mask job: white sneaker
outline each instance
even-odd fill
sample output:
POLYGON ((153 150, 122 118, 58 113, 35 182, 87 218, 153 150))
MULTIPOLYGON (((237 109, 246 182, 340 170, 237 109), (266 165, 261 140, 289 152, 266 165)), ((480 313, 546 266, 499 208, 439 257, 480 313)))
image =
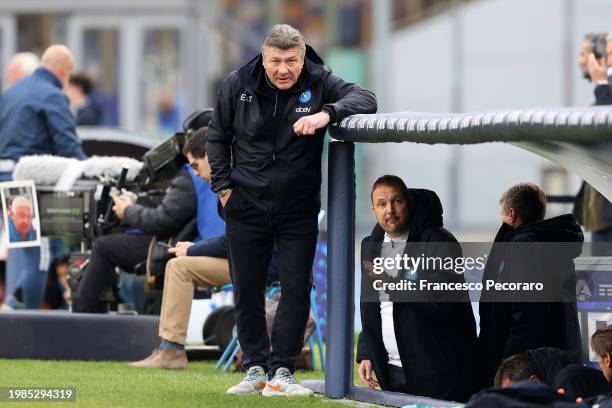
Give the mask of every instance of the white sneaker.
POLYGON ((5 303, 1 303, 3 304, 0 304, 0 311, 13 311, 14 309, 12 307, 5 303))
POLYGON ((310 396, 315 395, 313 391, 298 384, 288 368, 282 367, 277 369, 275 375, 271 381, 267 382, 262 394, 262 395, 267 397, 276 396, 310 396))
POLYGON ((229 388, 227 391, 227 394, 233 394, 240 395, 260 393, 266 384, 266 374, 261 366, 254 366, 250 367, 242 381, 238 384, 229 388))

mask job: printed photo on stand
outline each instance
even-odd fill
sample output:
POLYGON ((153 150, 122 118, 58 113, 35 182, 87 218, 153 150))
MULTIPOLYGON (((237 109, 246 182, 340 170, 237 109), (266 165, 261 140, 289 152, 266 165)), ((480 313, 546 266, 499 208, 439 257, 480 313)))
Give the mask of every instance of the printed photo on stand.
POLYGON ((8 248, 19 248, 36 246, 40 246, 40 222, 36 192, 35 186, 32 180, 0 183, 0 192, 2 203, 3 220, 5 228, 4 233, 8 241, 8 248))

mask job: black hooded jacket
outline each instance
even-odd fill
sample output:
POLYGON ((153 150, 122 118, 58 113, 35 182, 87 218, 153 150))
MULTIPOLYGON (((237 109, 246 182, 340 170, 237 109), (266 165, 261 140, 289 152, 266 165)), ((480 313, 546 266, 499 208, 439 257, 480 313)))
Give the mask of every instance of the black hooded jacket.
MULTIPOLYGON (((582 350, 575 298, 565 302, 495 302, 487 298, 488 294, 483 291, 479 307, 480 317, 479 354, 481 358, 481 379, 483 387, 492 385, 494 375, 502 359, 532 349, 543 347, 552 347, 569 351, 580 359, 582 350)), ((568 214, 545 220, 524 224, 515 230, 503 223, 497 235, 486 265, 483 282, 490 279, 500 282, 521 280, 530 281, 529 271, 546 271, 540 274, 550 281, 544 285, 550 288, 550 283, 558 284, 558 290, 565 286, 567 294, 571 290, 575 295, 575 269, 573 259, 581 253, 583 238, 582 230, 572 215, 568 214), (576 245, 562 244, 563 251, 548 252, 544 253, 545 246, 527 245, 531 243, 552 243, 552 242, 575 243, 576 245), (526 256, 525 251, 533 248, 533 256, 526 256), (549 280, 555 277, 559 277, 556 281, 549 280), (516 255, 520 247, 522 252, 516 255)))
POLYGON ((594 92, 596 99, 596 105, 612 105, 612 90, 610 86, 605 84, 595 86, 594 92))
POLYGON ((538 376, 541 381, 556 390, 560 388, 565 389, 565 395, 571 398, 589 398, 598 395, 607 395, 610 391, 610 386, 600 370, 595 369, 583 366, 578 358, 569 352, 549 347, 545 347, 533 350, 527 350, 527 353, 532 357, 539 372, 538 376))
MULTIPOLYGON (((396 340, 406 380, 403 392, 416 395, 465 402, 472 393, 472 371, 476 339, 475 321, 468 298, 463 302, 393 302, 393 316, 396 340)), ((428 251, 425 256, 444 256, 436 251, 441 247, 448 249, 449 245, 436 246, 435 243, 456 243, 455 237, 443 227, 442 206, 438 197, 434 192, 422 189, 409 189, 409 230, 408 243, 431 243, 423 247, 428 251)), ((360 335, 357 352, 357 362, 367 359, 371 361, 381 388, 387 390, 388 378, 388 355, 383 342, 380 302, 361 302, 361 314, 363 331, 360 335)), ((362 265, 379 256, 385 232, 376 224, 371 234, 362 241, 362 265)), ((456 248, 458 252, 450 255, 458 256, 461 250, 458 244, 456 248)), ((365 277, 362 285, 368 283, 365 277)))
POLYGON ((354 84, 348 83, 333 74, 311 47, 307 46, 304 65, 297 82, 290 90, 282 91, 274 87, 266 77, 260 54, 243 67, 229 74, 218 91, 217 102, 207 135, 207 149, 212 172, 212 191, 234 187, 232 198, 237 190, 241 200, 246 200, 262 211, 275 214, 298 213, 317 211, 320 204, 321 162, 323 143, 326 128, 318 129, 314 135, 297 136, 293 130, 294 123, 302 117, 320 112, 324 106, 331 112, 331 123, 337 122, 350 115, 376 112, 376 98, 372 93, 354 84))

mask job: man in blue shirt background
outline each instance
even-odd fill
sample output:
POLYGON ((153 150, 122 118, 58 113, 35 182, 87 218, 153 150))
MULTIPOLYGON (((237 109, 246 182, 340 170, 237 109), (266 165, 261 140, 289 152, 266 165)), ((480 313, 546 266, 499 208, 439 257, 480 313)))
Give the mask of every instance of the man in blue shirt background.
POLYGON ((51 45, 43 55, 40 68, 36 69, 32 75, 17 82, 1 95, 0 110, 0 179, 9 180, 14 164, 23 156, 38 154, 49 154, 80 159, 86 159, 75 131, 75 120, 70 110, 68 99, 63 90, 74 68, 74 59, 69 49, 62 45, 51 45))
MULTIPOLYGON (((49 47, 42 56, 41 65, 32 75, 17 82, 2 94, 0 105, 0 181, 12 180, 12 172, 16 163, 23 156, 39 154, 49 154, 80 159, 86 158, 75 130, 75 120, 69 108, 68 98, 63 91, 74 68, 74 58, 70 50, 64 45, 57 44, 49 47)), ((40 247, 33 247, 8 250, 6 292, 11 295, 19 285, 23 288, 25 308, 38 308, 43 298, 47 266, 39 270, 40 254, 40 247)), ((51 247, 61 246, 61 241, 51 240, 51 247)), ((6 304, 14 308, 15 304, 10 297, 6 304)))

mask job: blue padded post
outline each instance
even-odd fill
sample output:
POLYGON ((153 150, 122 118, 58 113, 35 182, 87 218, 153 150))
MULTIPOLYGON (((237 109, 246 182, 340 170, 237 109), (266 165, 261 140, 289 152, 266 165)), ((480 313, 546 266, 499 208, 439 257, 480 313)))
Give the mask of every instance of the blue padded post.
POLYGON ((328 232, 327 319, 328 324, 327 337, 325 393, 329 398, 345 398, 352 383, 354 324, 354 293, 355 197, 355 180, 354 143, 332 141, 330 145, 328 182, 329 188, 328 200, 329 204, 328 232))

